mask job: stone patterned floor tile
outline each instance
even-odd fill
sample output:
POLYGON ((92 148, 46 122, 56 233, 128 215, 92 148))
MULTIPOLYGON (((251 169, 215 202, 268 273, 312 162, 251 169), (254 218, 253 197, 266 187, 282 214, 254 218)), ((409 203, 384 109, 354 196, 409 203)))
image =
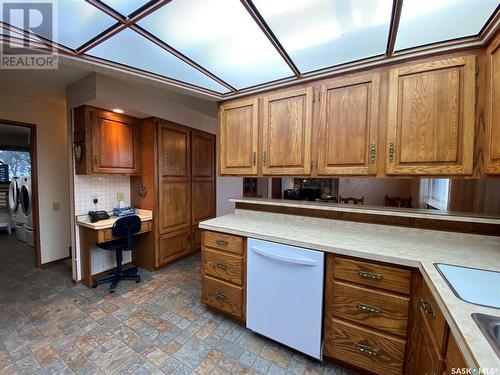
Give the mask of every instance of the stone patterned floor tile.
POLYGON ((74 374, 88 375, 113 374, 193 374, 197 375, 280 374, 299 375, 312 374, 335 375, 356 375, 332 364, 321 363, 254 333, 221 315, 207 309, 201 302, 200 273, 200 256, 194 255, 153 273, 142 270, 143 283, 122 282, 114 294, 110 294, 105 286, 90 290, 82 285, 74 286, 70 280, 71 275, 69 265, 62 263, 43 269, 35 269, 32 249, 17 241, 0 237, 0 349, 0 374, 41 374, 45 375, 74 374))

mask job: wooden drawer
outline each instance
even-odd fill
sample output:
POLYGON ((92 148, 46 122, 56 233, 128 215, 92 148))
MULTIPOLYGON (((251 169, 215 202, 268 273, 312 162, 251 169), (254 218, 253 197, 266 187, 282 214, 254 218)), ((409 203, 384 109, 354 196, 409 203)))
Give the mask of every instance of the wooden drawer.
POLYGON ((324 352, 325 356, 333 358, 348 363, 376 374, 393 375, 402 375, 405 352, 406 341, 383 334, 335 319, 327 319, 325 325, 325 339, 324 352))
POLYGON ((418 301, 419 303, 419 308, 422 313, 422 318, 426 321, 437 346, 439 352, 443 354, 443 350, 447 327, 447 322, 430 290, 424 280, 422 283, 421 290, 418 301))
POLYGON ((409 304, 409 298, 388 293, 369 289, 338 281, 334 281, 333 296, 333 314, 338 317, 354 322, 363 324, 376 329, 382 330, 386 332, 406 337, 407 331, 409 304))
POLYGON ((203 237, 203 245, 206 246, 226 251, 241 255, 243 254, 243 238, 238 236, 209 231, 205 231, 203 237))
POLYGON ((233 283, 239 285, 243 285, 243 258, 240 256, 234 255, 227 253, 204 247, 202 253, 202 265, 204 274, 207 274, 233 283))
POLYGON ((203 276, 202 285, 202 299, 204 303, 219 310, 223 311, 240 320, 244 320, 243 297, 243 288, 228 283, 220 280, 215 279, 209 276, 203 276))
POLYGON ((355 260, 339 257, 335 257, 334 262, 334 276, 335 278, 395 292, 406 294, 410 294, 411 276, 411 271, 409 270, 368 262, 355 260))
MULTIPOLYGON (((110 227, 109 229, 105 229, 100 231, 99 236, 98 243, 109 241, 113 240, 117 238, 112 235, 112 230, 110 227)), ((139 234, 151 231, 152 227, 152 221, 146 221, 141 223, 141 230, 136 234, 139 234)))

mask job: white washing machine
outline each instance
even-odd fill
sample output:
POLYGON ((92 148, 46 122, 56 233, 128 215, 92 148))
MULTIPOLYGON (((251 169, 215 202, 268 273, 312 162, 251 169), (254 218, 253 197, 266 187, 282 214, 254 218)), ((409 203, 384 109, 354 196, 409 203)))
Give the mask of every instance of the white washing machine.
POLYGON ((32 204, 32 200, 31 177, 21 177, 21 191, 20 198, 22 209, 25 219, 25 223, 24 225, 26 233, 26 240, 27 244, 33 247, 34 245, 33 221, 32 204))
POLYGON ((22 210, 21 201, 20 203, 21 181, 22 177, 17 177, 13 177, 9 187, 9 210, 12 218, 15 224, 15 229, 16 237, 21 241, 26 242, 27 238, 26 237, 25 220, 25 216, 22 210))

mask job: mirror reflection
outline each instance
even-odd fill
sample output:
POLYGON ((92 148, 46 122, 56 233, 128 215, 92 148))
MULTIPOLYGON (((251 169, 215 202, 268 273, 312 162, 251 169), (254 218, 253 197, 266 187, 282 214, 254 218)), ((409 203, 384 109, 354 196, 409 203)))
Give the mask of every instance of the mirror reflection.
POLYGON ((336 204, 352 204, 370 206, 436 210, 444 212, 457 212, 467 214, 482 214, 500 216, 500 179, 487 179, 405 178, 331 178, 245 178, 243 186, 243 196, 280 199, 321 202, 336 204))

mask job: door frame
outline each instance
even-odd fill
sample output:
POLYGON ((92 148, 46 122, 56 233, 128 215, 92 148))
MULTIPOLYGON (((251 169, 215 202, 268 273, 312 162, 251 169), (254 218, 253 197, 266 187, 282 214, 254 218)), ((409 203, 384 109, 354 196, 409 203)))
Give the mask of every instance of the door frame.
POLYGON ((29 147, 31 162, 31 180, 32 198, 33 200, 32 207, 34 230, 34 244, 35 266, 38 268, 42 268, 41 259, 40 234, 39 206, 38 191, 37 155, 36 124, 18 122, 10 120, 0 119, 0 123, 7 125, 28 128, 30 129, 30 147, 29 147))

